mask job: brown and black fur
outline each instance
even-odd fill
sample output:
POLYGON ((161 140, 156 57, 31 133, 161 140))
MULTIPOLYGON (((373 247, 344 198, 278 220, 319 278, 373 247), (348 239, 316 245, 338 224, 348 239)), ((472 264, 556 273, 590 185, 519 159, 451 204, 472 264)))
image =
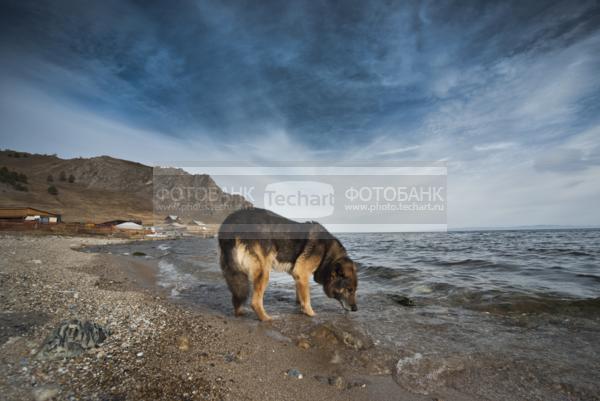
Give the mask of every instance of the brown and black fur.
POLYGON ((325 293, 328 297, 337 299, 345 309, 357 310, 355 294, 357 286, 356 266, 348 256, 342 244, 321 225, 315 222, 298 223, 266 210, 257 208, 239 210, 229 215, 223 223, 219 231, 220 261, 222 271, 232 294, 233 305, 236 316, 243 314, 243 305, 250 293, 250 283, 253 287, 251 304, 259 319, 263 321, 272 319, 264 310, 263 298, 269 279, 271 269, 282 270, 292 275, 296 284, 296 298, 303 313, 309 316, 315 315, 310 303, 309 279, 312 275, 316 282, 322 285, 325 293))

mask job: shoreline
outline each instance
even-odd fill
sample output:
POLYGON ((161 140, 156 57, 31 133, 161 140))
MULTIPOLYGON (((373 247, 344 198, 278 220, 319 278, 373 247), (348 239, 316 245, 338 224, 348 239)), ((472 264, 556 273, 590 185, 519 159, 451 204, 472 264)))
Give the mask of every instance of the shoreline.
MULTIPOLYGON (((395 383, 390 374, 367 374, 368 358, 375 349, 353 349, 340 342, 324 322, 308 326, 321 328, 311 334, 299 333, 297 338, 285 336, 269 325, 246 319, 240 320, 169 301, 156 284, 156 271, 152 271, 151 264, 126 257, 78 252, 80 246, 128 242, 119 239, 14 235, 3 234, 0 250, 4 262, 1 269, 2 315, 3 326, 0 363, 0 389, 7 400, 39 399, 40 393, 47 390, 56 399, 185 399, 254 400, 351 399, 429 400, 455 393, 416 395, 405 391, 395 383), (73 318, 92 321, 108 328, 112 333, 99 348, 66 360, 38 360, 35 356, 45 338, 59 322, 73 318), (304 374, 302 380, 285 374, 292 368, 304 374), (298 346, 304 338, 309 345, 298 346)), ((454 394, 451 399, 472 399, 454 394)))
POLYGON ((270 302, 279 302, 274 322, 260 323, 249 309, 245 317, 233 318, 227 290, 214 263, 214 242, 187 243, 172 254, 201 259, 210 272, 208 282, 193 282, 180 293, 172 290, 189 277, 191 266, 171 258, 161 267, 162 256, 132 240, 82 237, 0 235, 0 390, 7 400, 31 399, 36 401, 85 399, 98 400, 301 400, 316 399, 349 400, 502 400, 518 398, 536 400, 600 400, 592 370, 598 350, 595 339, 600 327, 596 300, 567 305, 566 314, 554 313, 565 305, 533 306, 533 314, 520 309, 506 314, 447 307, 439 301, 377 314, 378 308, 385 307, 390 301, 372 294, 361 301, 363 316, 338 313, 329 303, 320 302, 317 316, 309 318, 298 312, 289 293, 273 289, 270 302), (112 333, 100 347, 66 360, 39 360, 36 356, 44 340, 60 322, 76 318, 95 322, 112 333), (393 320, 392 344, 387 341, 383 330, 393 320), (171 277, 172 262, 181 268, 181 277, 171 277))

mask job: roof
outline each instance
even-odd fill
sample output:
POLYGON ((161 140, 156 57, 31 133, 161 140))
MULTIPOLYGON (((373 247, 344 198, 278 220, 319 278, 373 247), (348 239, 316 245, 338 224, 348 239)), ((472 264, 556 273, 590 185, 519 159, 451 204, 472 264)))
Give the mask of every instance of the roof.
POLYGON ((131 230, 139 230, 143 229, 143 226, 140 225, 132 222, 126 222, 116 225, 116 228, 120 229, 131 230))
POLYGON ((128 219, 130 220, 121 219, 117 219, 115 220, 108 221, 100 223, 99 223, 96 225, 105 226, 116 226, 116 225, 128 222, 131 222, 139 225, 143 224, 141 220, 134 220, 128 219))
POLYGON ((23 218, 34 215, 55 217, 59 217, 61 215, 54 213, 45 211, 29 207, 14 207, 12 208, 0 208, 0 218, 23 218))

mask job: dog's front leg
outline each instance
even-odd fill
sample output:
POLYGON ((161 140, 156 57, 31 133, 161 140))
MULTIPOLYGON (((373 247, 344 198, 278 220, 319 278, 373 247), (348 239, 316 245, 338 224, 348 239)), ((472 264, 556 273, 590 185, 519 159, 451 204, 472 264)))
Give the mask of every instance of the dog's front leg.
POLYGON ((309 316, 315 316, 315 313, 312 308, 310 301, 310 294, 309 275, 300 275, 294 277, 296 285, 296 296, 301 308, 303 313, 309 316))

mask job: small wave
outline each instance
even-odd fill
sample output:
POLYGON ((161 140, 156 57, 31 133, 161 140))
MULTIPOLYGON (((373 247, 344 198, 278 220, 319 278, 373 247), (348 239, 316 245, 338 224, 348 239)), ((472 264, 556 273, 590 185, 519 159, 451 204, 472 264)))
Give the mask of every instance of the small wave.
POLYGON ((394 268, 378 265, 360 265, 358 271, 360 276, 366 276, 370 278, 381 279, 392 279, 397 277, 410 275, 418 272, 418 270, 413 268, 394 268))
POLYGON ((589 274, 577 274, 577 277, 590 278, 595 281, 598 282, 600 282, 600 276, 589 274))
POLYGON ((175 265, 165 260, 160 260, 158 264, 159 269, 158 280, 158 284, 162 287, 171 289, 171 297, 178 297, 182 291, 185 291, 193 287, 197 281, 191 274, 180 272, 175 265))
POLYGON ((566 248, 527 248, 527 251, 542 254, 560 255, 567 256, 594 256, 588 252, 583 251, 579 250, 575 250, 566 248))
POLYGON ((473 309, 492 313, 509 314, 513 313, 517 314, 524 313, 535 314, 542 313, 561 314, 569 316, 579 315, 585 317, 600 315, 600 298, 578 299, 553 298, 542 296, 520 296, 508 297, 504 296, 482 303, 477 303, 464 306, 473 309))
POLYGON ((165 251, 172 248, 170 247, 172 246, 170 246, 166 244, 161 244, 157 246, 157 250, 158 249, 162 251, 165 251))
POLYGON ((495 263, 487 260, 477 259, 473 259, 467 258, 469 259, 465 259, 457 261, 441 261, 433 262, 437 265, 444 266, 455 266, 476 267, 481 267, 494 266, 495 263))
POLYGON ((575 256, 592 256, 591 254, 586 252, 580 251, 569 251, 571 252, 566 252, 566 255, 575 256))

